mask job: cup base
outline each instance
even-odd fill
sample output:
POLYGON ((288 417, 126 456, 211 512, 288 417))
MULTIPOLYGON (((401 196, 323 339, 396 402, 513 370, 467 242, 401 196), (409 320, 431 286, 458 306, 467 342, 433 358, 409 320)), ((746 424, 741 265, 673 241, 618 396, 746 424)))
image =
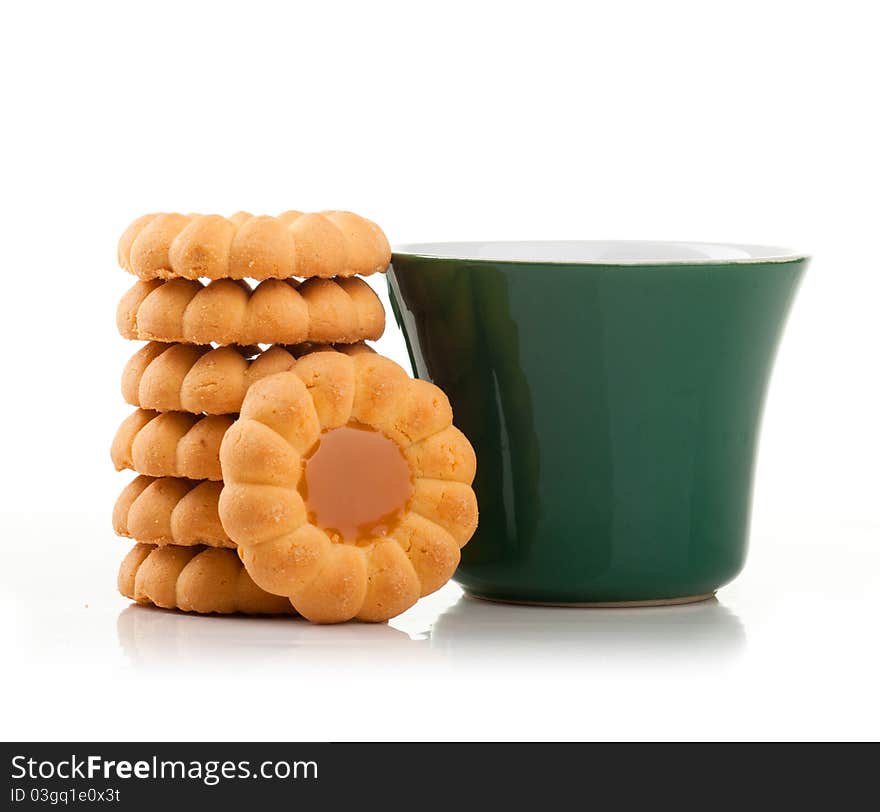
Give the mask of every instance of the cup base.
POLYGON ((464 591, 468 597, 494 603, 517 605, 572 608, 628 608, 674 606, 695 603, 714 599, 716 592, 712 592, 689 596, 644 600, 622 601, 574 602, 535 601, 525 600, 503 599, 485 596, 469 591, 464 591))

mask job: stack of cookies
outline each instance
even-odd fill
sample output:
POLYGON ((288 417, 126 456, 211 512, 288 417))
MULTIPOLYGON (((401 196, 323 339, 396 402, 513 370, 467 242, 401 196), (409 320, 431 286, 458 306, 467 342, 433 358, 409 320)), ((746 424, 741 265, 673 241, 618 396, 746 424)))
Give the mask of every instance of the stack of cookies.
POLYGON ((117 430, 110 454, 116 468, 137 472, 118 498, 113 514, 114 531, 137 542, 121 564, 118 583, 122 594, 140 603, 204 613, 299 614, 315 622, 380 621, 395 616, 449 580, 477 523, 477 504, 471 487, 476 463, 470 443, 453 425, 448 398, 434 385, 416 380, 363 342, 381 337, 386 318, 378 296, 361 277, 386 270, 390 261, 389 243, 379 226, 350 212, 289 213, 277 217, 161 214, 143 216, 130 225, 119 242, 119 264, 139 279, 118 304, 117 323, 123 338, 146 341, 127 362, 122 379, 123 398, 136 409, 117 430))

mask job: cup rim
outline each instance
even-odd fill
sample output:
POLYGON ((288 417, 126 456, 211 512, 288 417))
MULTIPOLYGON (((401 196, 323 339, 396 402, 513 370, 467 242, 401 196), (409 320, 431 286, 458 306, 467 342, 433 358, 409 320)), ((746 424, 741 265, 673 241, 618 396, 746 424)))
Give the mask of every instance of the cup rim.
POLYGON ((811 255, 775 246, 719 242, 651 240, 494 240, 490 241, 458 241, 402 244, 394 246, 392 260, 396 257, 408 257, 474 263, 529 265, 604 266, 711 265, 784 263, 808 260, 811 255))

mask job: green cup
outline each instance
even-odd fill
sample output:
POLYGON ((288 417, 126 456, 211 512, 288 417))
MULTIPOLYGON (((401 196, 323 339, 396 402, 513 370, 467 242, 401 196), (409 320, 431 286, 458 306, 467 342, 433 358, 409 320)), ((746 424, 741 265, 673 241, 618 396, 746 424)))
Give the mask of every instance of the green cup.
POLYGON ((778 342, 808 257, 767 247, 689 243, 609 242, 435 243, 403 247, 394 254, 388 278, 392 307, 404 334, 416 374, 439 385, 449 395, 457 424, 474 445, 478 462, 475 488, 481 513, 478 531, 464 550, 455 578, 471 595, 492 600, 549 604, 626 604, 679 603, 707 598, 737 575, 745 561, 755 454, 763 402, 778 342))

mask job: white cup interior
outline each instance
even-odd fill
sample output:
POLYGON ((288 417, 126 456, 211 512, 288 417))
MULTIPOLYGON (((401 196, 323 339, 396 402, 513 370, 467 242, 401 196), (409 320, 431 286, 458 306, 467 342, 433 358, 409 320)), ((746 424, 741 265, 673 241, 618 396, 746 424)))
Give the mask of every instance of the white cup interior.
POLYGON ((783 248, 769 246, 717 243, 661 241, 506 241, 425 243, 397 246, 394 253, 440 258, 518 262, 597 264, 641 264, 648 263, 669 264, 719 262, 758 262, 795 260, 806 256, 783 248))

